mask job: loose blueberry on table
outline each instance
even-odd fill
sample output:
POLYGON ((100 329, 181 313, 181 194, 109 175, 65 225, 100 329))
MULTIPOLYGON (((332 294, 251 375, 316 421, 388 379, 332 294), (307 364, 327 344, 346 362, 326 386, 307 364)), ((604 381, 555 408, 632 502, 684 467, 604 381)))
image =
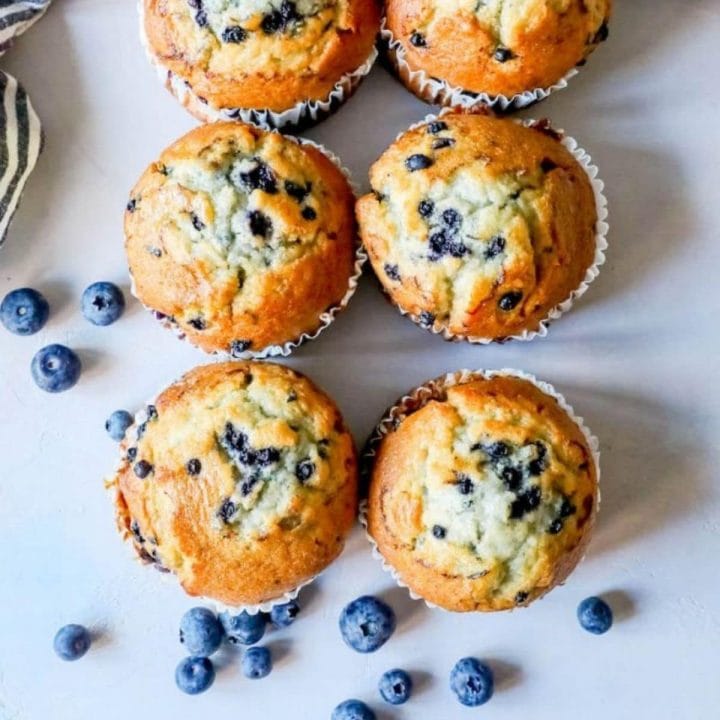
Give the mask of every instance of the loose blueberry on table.
POLYGON ((613 615, 612 610, 608 604, 600 598, 595 596, 584 599, 577 608, 577 615, 580 625, 588 632, 598 635, 606 633, 611 627, 613 622, 613 615))
POLYGON ((114 440, 118 442, 122 441, 128 428, 133 424, 133 416, 127 410, 117 410, 111 414, 105 424, 105 428, 109 436, 114 440))
POLYGON ((236 644, 251 645, 258 642, 263 636, 265 632, 267 617, 262 613, 258 613, 253 615, 245 611, 235 615, 231 615, 224 611, 220 616, 220 620, 224 629, 228 641, 232 644, 236 644))
POLYGON ((87 287, 82 296, 81 307, 84 317, 93 324, 99 326, 107 326, 118 320, 124 311, 125 307, 125 298, 119 287, 109 282, 97 282, 87 287))
POLYGON ((211 660, 205 657, 188 657, 181 661, 176 668, 175 677, 176 684, 179 689, 186 694, 195 695, 203 692, 210 688, 214 681, 215 677, 215 671, 211 660))
POLYGON ((214 653, 220 647, 224 634, 223 626, 214 613, 205 607, 195 607, 186 612, 181 619, 179 636, 180 641, 192 656, 208 656, 214 653))
POLYGON ((32 288, 20 288, 7 294, 0 305, 0 321, 7 330, 17 335, 26 336, 36 333, 45 325, 49 316, 49 304, 42 294, 32 288))
POLYGON ((346 644, 357 652, 368 653, 377 651, 392 635, 396 627, 396 618, 393 609, 380 599, 370 596, 363 596, 348 604, 342 611, 339 621, 340 632, 346 644))
POLYGON ((394 669, 386 672, 382 675, 379 684, 379 691, 382 698, 388 703, 394 705, 400 705, 406 703, 409 699, 412 693, 413 684, 411 676, 403 670, 399 669, 394 669))
POLYGON ((469 657, 459 660, 453 668, 450 675, 450 686, 460 703, 466 706, 475 707, 486 703, 492 696, 494 689, 494 680, 492 670, 485 664, 475 658, 469 657))
POLYGON ((331 716, 331 720, 376 720, 376 715, 366 704, 361 701, 355 699, 351 699, 343 702, 335 708, 331 716))
POLYGON ((73 661, 77 660, 85 655, 91 645, 91 637, 89 631, 84 626, 77 624, 70 624, 61 628, 55 636, 53 645, 55 652, 62 660, 69 661, 73 661))
POLYGON ((245 652, 242 659, 242 669, 244 676, 250 679, 260 679, 269 675, 272 669, 272 657, 269 649, 265 647, 252 647, 245 652))
POLYGON ((80 376, 81 370, 81 361, 74 351, 62 345, 54 344, 40 349, 33 358, 31 365, 31 371, 34 381, 42 390, 52 393, 58 393, 68 390, 76 384, 80 376))
POLYGON ((300 607, 296 601, 292 600, 288 602, 271 608, 270 619, 273 625, 279 628, 289 627, 296 619, 300 611, 300 607))

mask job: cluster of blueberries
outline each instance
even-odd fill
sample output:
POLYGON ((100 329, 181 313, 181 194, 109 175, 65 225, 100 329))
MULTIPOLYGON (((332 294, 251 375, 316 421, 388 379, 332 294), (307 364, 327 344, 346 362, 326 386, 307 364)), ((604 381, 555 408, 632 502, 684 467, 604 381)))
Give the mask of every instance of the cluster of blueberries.
MULTIPOLYGON (((250 646, 243 654, 241 663, 243 674, 249 679, 262 679, 272 672, 272 655, 267 647, 255 645, 263 638, 268 622, 278 629, 290 626, 299 615, 300 607, 295 600, 272 607, 270 613, 251 614, 244 611, 236 615, 225 612, 217 615, 205 607, 191 608, 181 619, 179 637, 182 644, 190 654, 176 667, 175 678, 179 690, 191 695, 202 693, 211 687, 215 678, 215 670, 210 656, 219 650, 224 640, 232 644, 250 646)), ((394 633, 397 624, 394 610, 381 599, 371 596, 362 596, 351 602, 341 611, 339 627, 343 641, 352 649, 363 654, 375 652, 385 644, 394 633)), ((494 678, 491 667, 476 658, 466 657, 458 661, 450 672, 449 686, 461 704, 471 707, 483 705, 493 696, 494 678)), ((73 661, 85 656, 91 645, 91 634, 83 625, 71 624, 60 629, 54 639, 54 650, 62 660, 73 661)), ((581 602, 577 610, 578 623, 588 632, 599 635, 609 631, 613 621, 612 609, 599 597, 589 597, 581 602)), ((397 668, 386 671, 380 678, 378 689, 383 700, 392 705, 402 705, 411 698, 413 687, 412 677, 405 671, 397 668)), ((376 714, 368 705, 358 699, 349 699, 339 704, 332 712, 331 720, 376 720, 376 714)))
MULTIPOLYGON (((58 393, 70 389, 78 382, 81 372, 81 360, 72 349, 60 344, 51 344, 40 349, 33 358, 31 364, 31 371, 34 381, 42 390, 52 393, 58 393)), ((0 322, 8 331, 21 336, 29 336, 38 332, 45 326, 50 314, 50 307, 46 298, 39 292, 31 288, 21 288, 12 291, 5 296, 0 305, 0 322)), ((84 317, 95 326, 106 326, 112 324, 121 316, 125 308, 125 300, 122 291, 111 282, 96 282, 89 286, 82 295, 81 308, 84 317)))

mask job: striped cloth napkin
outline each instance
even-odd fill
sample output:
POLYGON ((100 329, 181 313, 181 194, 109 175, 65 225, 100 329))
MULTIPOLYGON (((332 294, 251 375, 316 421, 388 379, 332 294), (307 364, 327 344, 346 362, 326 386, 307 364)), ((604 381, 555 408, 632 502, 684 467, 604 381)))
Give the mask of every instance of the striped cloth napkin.
MULTIPOLYGON (((40 122, 25 91, 15 78, 0 70, 0 90, 2 94, 2 103, 0 107, 0 247, 4 242, 9 225, 16 210, 26 182, 37 161, 42 148, 43 136, 40 122)), ((12 45, 14 39, 25 31, 44 14, 52 0, 0 0, 0 56, 12 45)))

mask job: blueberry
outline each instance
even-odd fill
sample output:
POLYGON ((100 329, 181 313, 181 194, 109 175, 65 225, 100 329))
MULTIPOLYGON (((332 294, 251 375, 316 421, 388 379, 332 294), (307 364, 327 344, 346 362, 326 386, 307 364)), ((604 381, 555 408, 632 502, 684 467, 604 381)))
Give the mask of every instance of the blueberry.
POLYGON ((564 524, 562 519, 557 518, 551 522, 548 528, 548 533, 552 535, 559 534, 562 530, 564 524))
POLYGON ((192 458, 187 462, 186 467, 188 474, 192 476, 196 476, 200 474, 202 467, 200 460, 196 458, 192 458))
POLYGON ((229 44, 239 44, 249 37, 247 31, 239 25, 233 25, 225 28, 222 33, 222 41, 229 44))
POLYGON ((605 20, 600 27, 594 36, 592 40, 592 44, 596 44, 607 40, 609 36, 609 28, 607 20, 605 20))
POLYGON ((316 211, 311 207, 308 206, 303 208, 301 212, 302 217, 306 220, 311 221, 316 219, 317 215, 316 211))
POLYGON ((577 616, 581 626, 590 633, 598 635, 606 633, 611 628, 613 621, 613 614, 611 608, 605 601, 598 597, 592 596, 582 601, 579 605, 577 611, 577 616))
POLYGON ((505 294, 498 300, 498 307, 504 311, 509 311, 515 308, 522 299, 523 295, 521 291, 511 291, 505 294))
POLYGON ((125 301, 122 291, 115 284, 108 282, 96 282, 89 286, 83 293, 81 303, 82 312, 85 318, 94 325, 105 326, 112 324, 120 318, 125 308, 125 301))
POLYGON ((343 610, 339 619, 340 632, 346 644, 351 648, 361 653, 367 653, 374 652, 384 645, 394 632, 396 625, 396 618, 393 609, 380 599, 370 596, 363 596, 348 604, 343 610))
POLYGON ((31 288, 20 288, 7 294, 0 305, 0 321, 8 331, 18 335, 31 335, 39 331, 46 323, 49 316, 49 304, 42 294, 31 288))
POLYGON ((208 23, 208 20, 206 11, 201 9, 195 15, 195 20, 198 26, 202 28, 207 27, 208 23))
POLYGON ((434 121, 428 124, 427 129, 429 134, 437 134, 443 131, 448 129, 448 124, 442 121, 434 121))
POLYGON ((34 381, 41 389, 51 393, 58 393, 68 390, 76 384, 80 376, 81 370, 81 362, 78 356, 70 349, 58 343, 45 347, 38 351, 32 359, 31 370, 34 381))
POLYGON ((296 4, 290 0, 283 0, 279 10, 275 10, 264 17, 261 23, 261 27, 266 34, 271 34, 285 29, 291 22, 301 20, 303 16, 297 12, 296 4))
POLYGON ((450 147, 455 144, 455 140, 451 138, 440 138, 433 141, 432 145, 432 149, 435 150, 444 149, 450 147))
POLYGON ((131 213, 131 214, 135 212, 137 205, 137 199, 135 198, 131 198, 128 202, 126 206, 126 208, 127 212, 131 213))
POLYGON ((133 470, 135 475, 140 479, 144 479, 153 471, 153 467, 147 460, 141 460, 134 464, 133 470))
POLYGON ((508 444, 502 441, 498 441, 482 448, 487 455, 493 460, 497 460, 508 456, 511 450, 508 444))
POLYGON ((127 452, 127 459, 129 462, 133 462, 136 458, 137 454, 137 447, 130 447, 127 452))
POLYGON ((572 515, 576 512, 576 507, 572 504, 568 498, 564 498, 561 505, 560 510, 560 517, 566 518, 572 515))
POLYGON ((410 35, 410 42, 414 47, 423 48, 427 46, 426 38, 423 34, 415 31, 410 35))
POLYGON ((197 317, 189 320, 188 323, 192 328, 198 331, 206 330, 206 321, 201 317, 197 317))
POLYGON ((53 644, 55 653, 63 660, 68 661, 74 661, 79 659, 84 656, 90 647, 91 643, 91 637, 89 631, 84 626, 76 624, 70 624, 61 628, 55 636, 53 644))
POLYGON ((434 203, 430 200, 422 200, 418 206, 418 211, 422 218, 426 218, 432 215, 434 208, 434 203))
POLYGON ((244 653, 241 664, 244 676, 250 679, 260 679, 269 675, 272 669, 272 658, 269 649, 265 647, 251 647, 244 653))
POLYGON ((253 210, 248 215, 250 229, 253 235, 267 238, 272 232, 272 222, 268 216, 258 210, 253 210))
POLYGON ((507 466, 501 469, 500 475, 506 488, 511 491, 515 491, 520 487, 522 480, 522 471, 515 467, 507 466))
POLYGON ((405 165, 410 172, 426 169, 432 166, 434 161, 429 157, 420 153, 409 156, 405 161, 405 165))
POLYGON ((334 709, 330 720, 376 720, 376 715, 366 704, 361 701, 355 699, 351 699, 343 702, 334 709))
POLYGON ((447 530, 443 526, 437 525, 432 526, 432 532, 433 536, 437 539, 444 539, 447 534, 447 530))
POLYGON ((448 228, 448 229, 456 231, 462 224, 462 218, 459 212, 453 208, 449 208, 444 210, 441 216, 443 222, 448 228))
POLYGON ((493 56, 496 61, 500 63, 504 63, 510 60, 515 57, 515 56, 511 50, 502 46, 496 48, 493 56))
POLYGON ((384 271, 387 277, 396 282, 400 282, 401 278, 398 265, 394 264, 388 264, 386 263, 383 268, 384 271))
POLYGON ((516 593, 514 600, 516 604, 521 605, 527 601, 529 597, 529 593, 524 591, 520 591, 516 593))
POLYGON ((462 495, 468 495, 472 493, 474 489, 474 484, 469 476, 463 473, 456 473, 456 477, 455 479, 458 489, 462 495))
POLYGON ((427 311, 420 312, 419 321, 420 325, 425 328, 431 328, 434 324, 436 317, 435 315, 427 311))
POLYGON ((233 340, 230 346, 230 352, 231 356, 235 357, 239 356, 246 351, 252 346, 252 341, 248 340, 233 340))
POLYGON ((210 688, 214 681, 215 677, 215 671, 212 663, 207 657, 188 657, 181 661, 176 669, 175 676, 177 687, 183 692, 191 695, 195 695, 203 692, 210 688))
POLYGON ((251 190, 260 190, 270 194, 275 194, 278 192, 277 187, 277 182, 274 174, 270 167, 260 160, 256 158, 254 167, 250 171, 240 173, 240 180, 242 184, 251 190))
POLYGON ((536 457, 528 463, 528 469, 530 476, 540 476, 548 466, 547 453, 547 449, 545 445, 539 441, 534 443, 536 450, 536 457))
POLYGON ((540 166, 542 171, 547 174, 558 167, 556 163, 552 160, 548 158, 543 158, 540 166))
POLYGON ((386 672, 382 675, 379 684, 379 691, 382 698, 391 705, 401 705, 408 701, 412 692, 413 685, 411 676, 403 670, 399 669, 394 669, 386 672))
POLYGON ((195 213, 191 213, 191 222, 193 226, 196 231, 201 232, 206 226, 202 221, 195 213))
POLYGON ((191 655, 207 657, 213 654, 219 648, 223 638, 224 631, 221 623, 212 611, 204 607, 194 607, 186 612, 181 619, 179 635, 180 641, 186 648, 191 655))
POLYGON ((294 599, 289 602, 274 606, 271 610, 270 615, 271 622, 278 628, 282 628, 290 626, 296 619, 300 611, 300 607, 294 599))
POLYGON ((237 506, 233 501, 228 498, 226 498, 222 503, 220 507, 217 512, 217 516, 225 523, 229 523, 235 514, 237 510, 237 506))
POLYGON ((315 472, 315 464, 308 459, 305 459, 298 463, 295 470, 295 475, 302 485, 309 480, 315 472))
POLYGON ((457 258, 461 258, 469 252, 468 248, 460 241, 451 236, 456 233, 456 228, 446 228, 432 234, 429 239, 429 248, 430 250, 428 258, 432 261, 438 260, 445 255, 449 255, 457 258))
POLYGON ((265 632, 267 619, 264 614, 258 613, 253 615, 243 610, 240 614, 234 615, 224 612, 220 616, 220 620, 222 624, 229 642, 233 644, 253 645, 262 639, 265 632))
POLYGON ((133 417, 127 410, 117 410, 111 414, 105 424, 105 428, 110 437, 114 440, 118 442, 122 441, 125 436, 126 431, 133 423, 133 417))
POLYGON ((484 253, 485 259, 490 260, 496 257, 504 251, 506 244, 506 240, 502 235, 497 235, 492 237, 484 253))
POLYGON ((309 182, 304 185, 299 184, 289 180, 284 181, 284 187, 287 194, 297 201, 298 203, 302 203, 310 192, 313 185, 309 182))
POLYGON ((461 704, 472 707, 478 706, 487 702, 492 696, 494 688, 494 680, 492 671, 489 666, 475 658, 469 657, 459 660, 453 668, 450 675, 450 686, 461 704))
POLYGON ((519 494, 511 504, 510 509, 510 519, 521 519, 524 515, 533 511, 539 506, 542 498, 540 489, 536 486, 532 486, 519 494))

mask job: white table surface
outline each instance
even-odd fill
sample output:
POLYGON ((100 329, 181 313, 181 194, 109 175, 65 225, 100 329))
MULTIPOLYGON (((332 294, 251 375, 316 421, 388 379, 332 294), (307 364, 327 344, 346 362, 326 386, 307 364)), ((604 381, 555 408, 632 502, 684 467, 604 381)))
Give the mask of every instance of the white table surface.
MULTIPOLYGON (((0 332, 0 715, 1 720, 88 719, 158 720, 218 716, 265 720, 325 720, 336 703, 353 695, 373 703, 380 719, 451 720, 479 716, 496 719, 717 718, 720 701, 720 585, 718 570, 720 551, 720 385, 717 380, 720 251, 718 212, 720 13, 717 0, 618 0, 610 38, 568 88, 528 114, 547 116, 576 137, 600 166, 610 203, 611 249, 600 277, 571 313, 553 326, 547 339, 482 348, 447 344, 406 322, 387 304, 367 274, 349 309, 322 338, 302 348, 288 363, 306 372, 335 397, 361 443, 382 410, 403 391, 437 374, 462 367, 519 367, 557 385, 602 441, 603 499, 597 532, 586 560, 563 586, 528 609, 509 614, 458 616, 430 610, 408 598, 379 568, 359 530, 343 555, 306 594, 301 622, 266 638, 277 657, 274 674, 259 683, 243 679, 236 655, 224 655, 215 686, 202 697, 186 697, 174 687, 174 667, 183 654, 176 637, 179 616, 194 603, 160 575, 135 563, 115 533, 111 503, 101 483, 117 456, 102 424, 115 408, 133 409, 206 356, 161 329, 134 300, 116 326, 96 329, 79 312, 80 292, 92 281, 107 278, 128 289, 121 222, 128 191, 146 164, 194 122, 160 85, 140 49, 133 0, 57 0, 48 14, 0 62, 27 87, 46 130, 46 147, 0 257, 0 295, 18 286, 35 286, 48 296, 53 311, 46 329, 29 339, 0 332), (340 608, 360 593, 380 593, 394 604, 401 622, 393 640, 371 657, 354 654, 343 645, 335 625, 340 608), (44 394, 30 380, 29 361, 37 348, 58 340, 78 350, 86 367, 78 387, 57 397, 44 394), (454 660, 469 654, 490 660, 498 677, 498 690, 490 705, 472 711, 457 705, 446 684, 454 660), (55 629, 68 622, 84 622, 103 636, 80 663, 62 663, 52 653, 55 629), (404 709, 383 709, 375 689, 380 672, 398 665, 416 673, 418 692, 404 709), (603 638, 585 634, 574 619, 577 601, 596 592, 611 596, 617 625, 603 638)), ((428 110, 378 67, 349 104, 309 134, 338 153, 365 187, 368 166, 398 133, 428 110)))

